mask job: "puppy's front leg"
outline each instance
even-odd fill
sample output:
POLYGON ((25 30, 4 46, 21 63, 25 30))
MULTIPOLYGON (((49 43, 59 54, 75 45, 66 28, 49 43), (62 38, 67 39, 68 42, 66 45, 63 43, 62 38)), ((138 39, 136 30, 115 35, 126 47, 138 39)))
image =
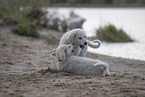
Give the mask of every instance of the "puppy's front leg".
POLYGON ((75 45, 73 50, 74 52, 72 53, 76 56, 79 56, 81 51, 81 48, 79 46, 75 47, 75 45))
POLYGON ((84 57, 85 57, 88 49, 88 45, 87 47, 86 45, 84 49, 81 49, 81 51, 79 55, 79 56, 84 57))

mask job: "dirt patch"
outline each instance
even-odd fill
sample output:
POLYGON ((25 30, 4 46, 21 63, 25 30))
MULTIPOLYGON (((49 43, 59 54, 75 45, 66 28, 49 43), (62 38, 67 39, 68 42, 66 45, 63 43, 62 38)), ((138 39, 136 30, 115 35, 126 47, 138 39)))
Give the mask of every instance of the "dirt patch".
MULTIPOLYGON (((116 58, 97 54, 87 53, 87 57, 95 59, 99 59, 108 63, 111 69, 110 68, 111 77, 86 76, 69 74, 70 73, 59 72, 51 69, 47 67, 50 67, 56 64, 56 59, 49 54, 51 50, 57 47, 58 40, 54 42, 51 41, 51 37, 37 39, 33 38, 15 35, 10 32, 10 28, 0 28, 0 32, 4 40, 0 40, 0 96, 3 97, 107 97, 114 97, 112 96, 121 97, 145 97, 145 61, 132 60, 128 59, 116 58)), ((52 30, 42 30, 46 32, 42 32, 44 36, 48 35, 52 35, 52 30)), ((58 38, 62 35, 55 35, 57 33, 55 31, 54 37, 58 38)))

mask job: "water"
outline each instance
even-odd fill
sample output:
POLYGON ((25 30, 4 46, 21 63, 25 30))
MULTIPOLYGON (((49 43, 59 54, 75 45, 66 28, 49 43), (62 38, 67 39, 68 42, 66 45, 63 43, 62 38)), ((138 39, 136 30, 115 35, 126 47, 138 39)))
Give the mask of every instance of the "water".
POLYGON ((101 26, 103 26, 110 23, 115 25, 117 28, 121 28, 126 31, 126 33, 134 39, 136 40, 136 42, 130 43, 109 43, 103 42, 100 48, 96 49, 89 48, 88 51, 111 56, 119 57, 128 58, 132 59, 145 60, 145 8, 61 8, 57 9, 58 13, 67 17, 70 11, 72 10, 76 13, 83 17, 87 20, 84 24, 83 27, 89 37, 95 35, 95 30, 101 26))

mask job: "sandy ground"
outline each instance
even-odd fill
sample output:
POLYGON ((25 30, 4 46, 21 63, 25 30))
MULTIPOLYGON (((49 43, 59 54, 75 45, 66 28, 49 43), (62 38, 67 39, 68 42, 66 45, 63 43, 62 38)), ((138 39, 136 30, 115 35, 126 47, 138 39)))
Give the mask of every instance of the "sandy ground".
POLYGON ((41 30, 41 38, 39 39, 32 38, 15 35, 10 32, 10 28, 0 28, 0 32, 4 40, 0 40, 0 97, 145 97, 145 62, 143 61, 134 60, 118 58, 111 57, 97 54, 87 53, 87 57, 95 59, 99 59, 109 64, 110 68, 111 77, 86 76, 80 75, 75 75, 67 73, 55 71, 48 68, 48 67, 52 67, 53 64, 56 64, 55 58, 49 55, 51 50, 56 48, 60 37, 63 33, 58 33, 54 31, 48 30, 41 30), (56 42, 52 42, 53 39, 56 42))

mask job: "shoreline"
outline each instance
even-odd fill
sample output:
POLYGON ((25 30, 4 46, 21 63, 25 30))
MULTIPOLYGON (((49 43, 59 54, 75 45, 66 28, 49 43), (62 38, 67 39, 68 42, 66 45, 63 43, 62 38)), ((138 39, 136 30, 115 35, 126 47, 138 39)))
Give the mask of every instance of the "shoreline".
POLYGON ((109 57, 115 58, 119 59, 117 58, 121 59, 128 60, 138 61, 142 61, 145 62, 145 60, 141 59, 139 59, 127 58, 119 56, 117 57, 118 56, 114 56, 103 54, 97 53, 93 53, 90 51, 87 52, 89 53, 96 54, 97 55, 109 57))
POLYGON ((112 59, 120 59, 125 60, 136 61, 140 62, 138 61, 145 62, 145 60, 135 59, 127 58, 119 57, 108 55, 96 53, 93 53, 88 51, 87 53, 97 55, 101 57, 110 57, 112 59))

